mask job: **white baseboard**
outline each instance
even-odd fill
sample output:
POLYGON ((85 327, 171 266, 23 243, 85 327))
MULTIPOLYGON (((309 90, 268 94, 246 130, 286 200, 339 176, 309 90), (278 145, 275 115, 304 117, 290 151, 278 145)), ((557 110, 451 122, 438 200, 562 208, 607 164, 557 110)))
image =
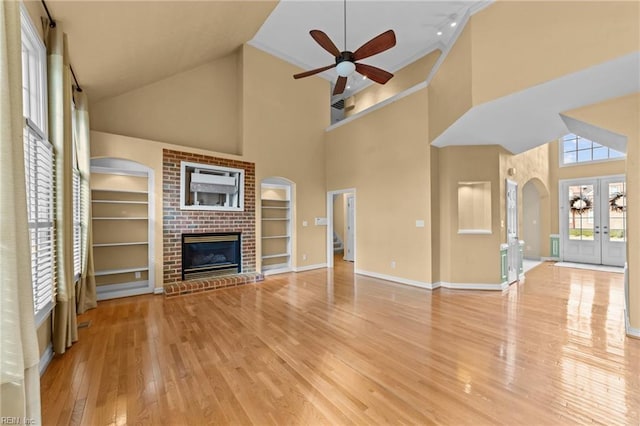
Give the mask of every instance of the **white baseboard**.
POLYGON ((508 283, 493 284, 489 283, 459 283, 441 282, 436 283, 439 287, 451 289, 462 290, 482 290, 501 291, 505 290, 509 287, 508 283))
POLYGON ((558 261, 562 260, 558 257, 541 257, 541 259, 540 260, 544 262, 549 261, 558 261))
POLYGON ((634 328, 630 326, 628 311, 624 310, 625 324, 625 328, 626 334, 627 336, 640 339, 640 329, 634 328))
POLYGON ((290 267, 286 267, 286 268, 275 269, 271 270, 263 270, 262 274, 265 276, 278 275, 276 274, 288 273, 293 271, 294 270, 290 267))
POLYGON ((438 287, 438 285, 434 285, 430 283, 407 279, 399 277, 382 274, 358 269, 354 271, 357 275, 358 274, 380 279, 413 286, 427 289, 432 290, 438 287))
POLYGON ((41 377, 43 375, 54 356, 53 348, 51 343, 50 342, 41 357, 39 363, 39 371, 41 377))
POLYGON ((165 293, 164 292, 164 288, 162 287, 158 287, 154 288, 154 289, 153 293, 157 295, 165 293))
POLYGON ((295 272, 302 272, 317 269, 325 268, 327 267, 327 263, 323 263, 321 264, 307 265, 305 266, 293 268, 294 273, 295 272))

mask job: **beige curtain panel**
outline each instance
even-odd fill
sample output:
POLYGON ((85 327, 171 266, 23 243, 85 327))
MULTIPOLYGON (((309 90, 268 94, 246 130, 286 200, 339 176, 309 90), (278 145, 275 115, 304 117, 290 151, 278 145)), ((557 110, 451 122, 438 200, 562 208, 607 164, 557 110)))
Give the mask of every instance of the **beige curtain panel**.
POLYGON ((56 303, 53 320, 53 347, 56 354, 63 354, 78 338, 76 312, 75 288, 73 268, 73 211, 72 130, 72 91, 69 59, 66 35, 62 32, 61 24, 57 23, 56 27, 49 29, 46 37, 47 43, 48 67, 49 133, 55 155, 55 218, 57 289, 56 303))
POLYGON ((82 271, 80 280, 77 286, 77 312, 81 314, 97 306, 95 272, 93 256, 92 228, 91 224, 92 218, 90 188, 90 129, 88 103, 85 93, 76 91, 74 95, 75 103, 75 135, 78 166, 80 172, 82 224, 82 271))
POLYGON ((41 424, 40 411, 40 394, 38 365, 39 355, 34 318, 31 270, 31 251, 28 231, 22 117, 21 34, 19 2, 5 1, 0 3, 0 201, 0 289, 0 418, 31 419, 37 424, 41 424))

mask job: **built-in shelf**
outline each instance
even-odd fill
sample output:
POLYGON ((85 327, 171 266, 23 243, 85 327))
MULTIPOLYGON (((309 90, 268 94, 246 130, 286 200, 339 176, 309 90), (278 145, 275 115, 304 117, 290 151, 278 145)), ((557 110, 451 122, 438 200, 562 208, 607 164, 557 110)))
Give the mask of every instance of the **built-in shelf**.
POLYGON ((277 178, 271 181, 261 182, 261 221, 262 225, 261 238, 262 271, 279 270, 290 270, 292 237, 291 218, 291 186, 289 182, 279 182, 277 178))
POLYGON ((289 257, 289 254, 287 253, 281 253, 279 254, 275 254, 262 256, 262 259, 281 258, 284 257, 289 257))
POLYGON ((93 188, 92 191, 95 192, 104 192, 123 193, 144 194, 148 194, 148 191, 142 190, 132 190, 112 189, 99 189, 93 188))
POLYGON ((101 243, 93 244, 94 247, 106 247, 123 246, 142 245, 146 245, 149 243, 146 241, 142 241, 138 242, 128 242, 108 243, 101 243))
POLYGON ((116 269, 96 271, 94 275, 97 276, 101 276, 118 274, 136 272, 141 272, 148 271, 148 267, 144 266, 141 267, 116 269))
POLYGON ((126 160, 110 158, 91 159, 91 193, 93 241, 97 299, 101 300, 153 292, 154 286, 153 247, 155 206, 154 201, 154 182, 152 170, 139 164, 126 160))
POLYGON ((93 220, 148 220, 148 218, 146 217, 93 217, 93 220))
POLYGON ((93 203, 98 203, 119 204, 131 204, 146 205, 149 203, 146 201, 133 201, 113 200, 106 200, 103 199, 99 200, 92 200, 93 203))

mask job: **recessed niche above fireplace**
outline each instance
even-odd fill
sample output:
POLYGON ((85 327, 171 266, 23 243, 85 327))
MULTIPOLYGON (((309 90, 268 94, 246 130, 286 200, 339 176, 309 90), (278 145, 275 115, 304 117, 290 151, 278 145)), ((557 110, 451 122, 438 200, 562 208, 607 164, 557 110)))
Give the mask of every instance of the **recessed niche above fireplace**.
POLYGON ((180 208, 184 210, 207 210, 244 211, 244 170, 226 167, 181 161, 181 170, 180 208))

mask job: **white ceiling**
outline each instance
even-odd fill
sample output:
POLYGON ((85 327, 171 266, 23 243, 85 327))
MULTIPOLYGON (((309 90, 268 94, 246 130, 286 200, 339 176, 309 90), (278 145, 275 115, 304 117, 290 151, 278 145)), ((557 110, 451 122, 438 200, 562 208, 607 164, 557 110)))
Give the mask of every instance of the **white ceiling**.
MULTIPOLYGON (((393 72, 438 48, 443 49, 456 29, 450 26, 452 22, 458 23, 465 14, 474 13, 489 4, 489 1, 472 1, 418 0, 408 1, 386 0, 348 0, 346 4, 347 22, 347 43, 346 50, 353 51, 377 35, 389 29, 395 30, 397 43, 392 49, 361 61, 393 72), (437 31, 443 31, 439 37, 437 31)), ((335 59, 309 36, 309 30, 316 29, 324 31, 340 50, 345 50, 344 37, 344 3, 340 0, 281 0, 249 44, 276 56, 305 70, 317 68, 335 63, 335 59)), ((369 84, 356 74, 349 81, 351 94, 369 84)), ((336 75, 333 69, 319 75, 331 81, 335 81, 336 75)))
MULTIPOLYGON (((495 100, 474 107, 468 111, 433 141, 433 145, 440 147, 455 145, 501 145, 512 153, 517 154, 559 138, 570 132, 561 113, 640 91, 640 53, 635 52, 616 59, 591 67, 495 100)), ((615 149, 624 150, 615 139, 600 132, 602 139, 597 141, 615 149)))

